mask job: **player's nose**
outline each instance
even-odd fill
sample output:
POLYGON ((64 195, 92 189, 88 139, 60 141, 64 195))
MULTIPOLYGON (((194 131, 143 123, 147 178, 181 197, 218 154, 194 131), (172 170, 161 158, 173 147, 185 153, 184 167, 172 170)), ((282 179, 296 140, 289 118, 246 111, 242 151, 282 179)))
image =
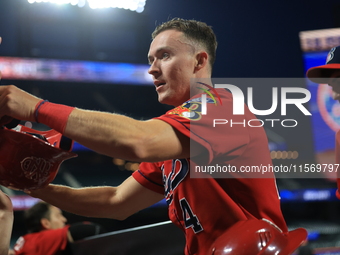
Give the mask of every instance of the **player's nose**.
POLYGON ((148 73, 153 76, 155 77, 159 75, 161 72, 161 70, 157 62, 155 61, 153 61, 150 66, 148 70, 148 73))

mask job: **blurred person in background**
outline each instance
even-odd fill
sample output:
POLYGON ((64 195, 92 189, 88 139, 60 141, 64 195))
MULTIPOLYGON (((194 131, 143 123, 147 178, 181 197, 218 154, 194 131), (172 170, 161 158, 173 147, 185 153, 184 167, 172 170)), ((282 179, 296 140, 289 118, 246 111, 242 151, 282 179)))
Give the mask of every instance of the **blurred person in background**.
POLYGON ((63 216, 62 211, 58 208, 45 202, 39 202, 24 212, 24 218, 28 233, 18 239, 14 247, 14 252, 18 255, 22 254, 29 255, 41 255, 72 254, 72 250, 68 244, 86 237, 102 233, 104 232, 103 228, 99 225, 89 222, 85 222, 68 225, 66 225, 67 219, 63 216))
MULTIPOLYGON (((325 84, 329 85, 332 89, 332 98, 335 100, 340 101, 340 46, 332 48, 329 52, 326 58, 326 64, 313 67, 308 69, 306 74, 307 78, 313 82, 320 84, 325 84)), ((340 131, 336 132, 335 142, 336 146, 335 153, 336 154, 335 159, 336 163, 340 164, 340 131)), ((339 200, 340 198, 340 174, 338 170, 337 175, 337 188, 336 195, 339 200)))
POLYGON ((323 65, 312 67, 307 70, 306 76, 312 81, 316 83, 322 84, 326 84, 331 86, 333 92, 332 96, 334 100, 340 100, 340 46, 331 49, 328 54, 326 58, 326 63, 323 65))

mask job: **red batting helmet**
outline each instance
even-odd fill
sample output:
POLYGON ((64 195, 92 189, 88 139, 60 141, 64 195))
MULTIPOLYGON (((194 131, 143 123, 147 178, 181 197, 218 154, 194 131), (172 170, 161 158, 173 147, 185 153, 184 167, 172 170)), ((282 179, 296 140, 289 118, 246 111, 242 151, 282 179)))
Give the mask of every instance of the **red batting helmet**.
POLYGON ((57 173, 61 163, 65 160, 77 156, 77 154, 71 152, 73 141, 64 137, 55 130, 41 131, 36 130, 20 125, 15 128, 11 129, 4 127, 0 130, 0 185, 14 188, 22 190, 29 190, 41 188, 53 181, 57 173))
POLYGON ((291 255, 307 238, 307 232, 304 228, 299 228, 295 230, 284 233, 274 224, 267 220, 263 220, 251 219, 253 220, 239 221, 230 228, 215 241, 210 250, 212 255, 291 255))

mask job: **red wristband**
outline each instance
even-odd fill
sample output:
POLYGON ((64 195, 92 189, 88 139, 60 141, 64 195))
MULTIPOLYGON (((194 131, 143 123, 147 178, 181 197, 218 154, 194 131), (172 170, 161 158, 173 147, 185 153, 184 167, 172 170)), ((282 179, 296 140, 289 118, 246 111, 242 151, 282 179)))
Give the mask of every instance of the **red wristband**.
POLYGON ((40 100, 36 106, 34 116, 35 114, 35 121, 39 123, 42 123, 59 132, 62 133, 64 132, 70 113, 73 111, 74 107, 48 102, 47 100, 40 100))

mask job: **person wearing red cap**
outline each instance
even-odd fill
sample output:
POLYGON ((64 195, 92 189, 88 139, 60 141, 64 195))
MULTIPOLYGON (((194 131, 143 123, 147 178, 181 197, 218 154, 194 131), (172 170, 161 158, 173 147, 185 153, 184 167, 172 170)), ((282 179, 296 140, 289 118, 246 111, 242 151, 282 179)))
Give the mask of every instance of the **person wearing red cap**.
POLYGON ((244 166, 272 166, 272 161, 264 128, 259 126, 254 128, 245 126, 213 127, 212 122, 222 114, 225 119, 234 118, 236 122, 257 119, 246 106, 244 116, 232 114, 233 97, 229 91, 221 88, 215 90, 211 85, 211 76, 216 53, 217 42, 213 30, 204 22, 174 18, 158 26, 153 33, 148 55, 150 67, 148 71, 153 79, 159 102, 176 107, 159 117, 144 121, 136 120, 123 115, 94 111, 89 111, 49 102, 33 96, 13 86, 0 86, 0 117, 7 115, 19 119, 40 122, 97 152, 112 157, 141 162, 140 168, 117 187, 91 187, 76 189, 64 186, 51 184, 41 189, 30 191, 30 195, 38 197, 66 211, 90 217, 104 217, 122 220, 139 211, 163 199, 167 201, 169 218, 185 233, 186 246, 183 252, 187 255, 207 255, 214 241, 237 222, 255 219, 265 219, 275 224, 290 241, 286 255, 291 253, 306 239, 306 230, 298 237, 290 235, 280 207, 280 200, 273 171, 254 177, 239 170, 244 166), (223 178, 216 178, 205 171, 197 178, 192 177, 192 171, 199 167, 220 166, 236 169, 229 172, 222 172, 223 178), (205 107, 209 114, 203 115, 203 96, 208 95, 205 107), (217 108, 212 93, 221 100, 217 108), (208 80, 207 84, 192 81, 208 80))
POLYGON ((333 99, 340 101, 340 97, 340 46, 331 49, 328 54, 326 60, 326 64, 310 68, 307 71, 307 77, 312 81, 316 83, 323 84, 327 84, 332 87, 333 91, 333 99))
MULTIPOLYGON (((340 45, 331 49, 328 54, 326 59, 326 63, 323 65, 312 67, 307 70, 306 76, 313 82, 320 84, 326 84, 332 87, 332 96, 334 100, 340 101, 340 45)), ((336 163, 340 164, 340 131, 337 130, 335 140, 336 140, 335 145, 335 157, 336 163)), ((340 198, 340 174, 338 170, 337 174, 338 176, 337 180, 337 184, 338 190, 337 188, 336 195, 339 200, 340 198)))

